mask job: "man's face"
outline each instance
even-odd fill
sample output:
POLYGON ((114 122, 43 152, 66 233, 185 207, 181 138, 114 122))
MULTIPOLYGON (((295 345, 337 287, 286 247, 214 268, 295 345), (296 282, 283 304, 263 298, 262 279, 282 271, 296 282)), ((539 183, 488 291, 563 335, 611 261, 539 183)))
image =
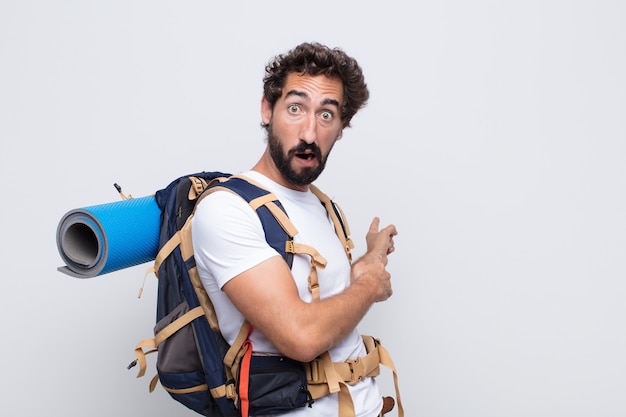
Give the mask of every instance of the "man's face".
POLYGON ((268 124, 268 147, 274 163, 282 176, 290 183, 298 187, 305 186, 313 182, 322 172, 329 154, 334 144, 341 134, 342 128, 340 109, 343 97, 342 82, 322 75, 314 76, 291 73, 287 78, 282 95, 272 108, 264 99, 262 105, 262 113, 263 121, 268 124))

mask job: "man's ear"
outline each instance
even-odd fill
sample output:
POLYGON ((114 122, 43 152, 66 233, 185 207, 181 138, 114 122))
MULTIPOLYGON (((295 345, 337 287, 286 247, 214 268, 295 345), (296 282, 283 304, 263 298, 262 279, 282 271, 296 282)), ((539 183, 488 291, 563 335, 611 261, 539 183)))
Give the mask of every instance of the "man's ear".
POLYGON ((270 121, 272 116, 272 107, 265 97, 263 97, 261 103, 261 111, 262 121, 264 125, 268 125, 270 121))

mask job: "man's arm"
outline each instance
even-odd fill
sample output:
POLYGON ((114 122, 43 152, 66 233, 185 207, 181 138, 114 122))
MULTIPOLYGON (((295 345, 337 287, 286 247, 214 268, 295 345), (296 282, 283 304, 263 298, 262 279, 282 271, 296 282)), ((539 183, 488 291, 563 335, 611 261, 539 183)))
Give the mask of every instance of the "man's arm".
POLYGON ((223 289, 238 310, 286 356, 304 362, 311 360, 329 349, 348 335, 357 325, 367 312, 373 303, 388 299, 392 293, 389 272, 385 269, 387 262, 387 255, 394 250, 393 239, 397 232, 395 226, 391 225, 378 231, 379 220, 375 218, 371 225, 366 238, 368 249, 366 254, 352 265, 351 284, 345 291, 329 298, 308 303, 300 298, 289 268, 280 256, 273 257, 238 275, 225 284, 223 289), (259 276, 271 276, 271 285, 267 285, 268 279, 258 279, 259 276))

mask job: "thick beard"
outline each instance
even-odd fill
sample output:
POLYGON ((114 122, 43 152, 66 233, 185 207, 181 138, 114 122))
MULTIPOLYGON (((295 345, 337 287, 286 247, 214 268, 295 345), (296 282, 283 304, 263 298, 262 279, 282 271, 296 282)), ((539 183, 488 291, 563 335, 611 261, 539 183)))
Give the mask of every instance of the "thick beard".
POLYGON ((307 144, 302 142, 296 147, 291 149, 285 153, 280 140, 274 133, 271 124, 267 128, 268 137, 267 138, 269 150, 274 163, 281 174, 288 182, 296 186, 307 186, 316 180, 323 171, 325 167, 327 158, 323 157, 319 148, 316 144, 307 144), (292 169, 291 163, 297 153, 301 153, 306 150, 311 150, 315 155, 319 162, 317 166, 313 168, 305 168, 298 172, 292 169))

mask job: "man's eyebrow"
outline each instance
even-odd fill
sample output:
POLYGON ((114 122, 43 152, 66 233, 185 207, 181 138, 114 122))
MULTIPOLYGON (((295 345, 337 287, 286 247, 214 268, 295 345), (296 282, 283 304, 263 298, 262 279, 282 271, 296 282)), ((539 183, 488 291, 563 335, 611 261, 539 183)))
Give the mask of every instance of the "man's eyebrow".
MULTIPOLYGON (((291 90, 286 93, 285 98, 287 98, 291 96, 297 96, 306 99, 310 99, 307 93, 303 91, 297 90, 291 90)), ((327 98, 322 101, 321 105, 333 105, 337 107, 339 107, 339 101, 335 99, 329 98, 327 98)))
POLYGON ((334 99, 326 98, 328 99, 323 100, 322 103, 324 105, 332 105, 338 108, 339 108, 339 101, 334 99))
POLYGON ((286 98, 291 96, 293 95, 304 98, 308 98, 308 94, 305 92, 297 90, 291 90, 287 92, 285 96, 286 98))

